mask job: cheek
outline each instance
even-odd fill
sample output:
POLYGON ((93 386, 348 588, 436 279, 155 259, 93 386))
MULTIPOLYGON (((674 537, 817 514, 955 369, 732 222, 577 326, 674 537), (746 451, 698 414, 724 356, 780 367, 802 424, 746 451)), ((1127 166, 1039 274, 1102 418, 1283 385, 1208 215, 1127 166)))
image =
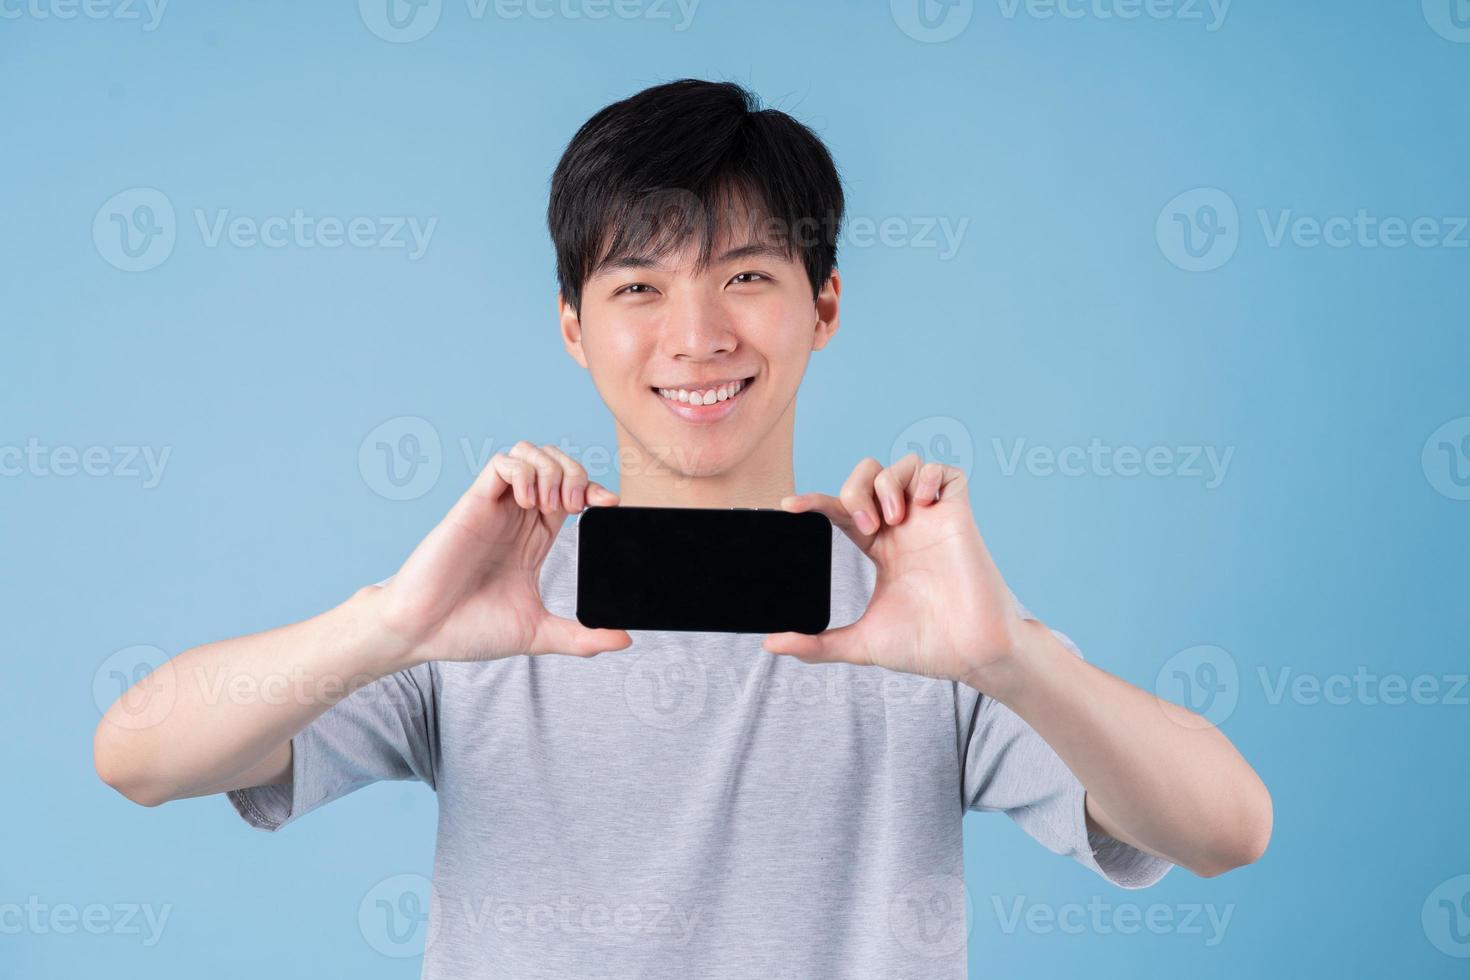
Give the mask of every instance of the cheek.
POLYGON ((784 298, 755 306, 744 319, 742 335, 776 371, 783 371, 794 365, 798 370, 810 352, 816 323, 816 312, 811 304, 784 298))
POLYGON ((590 371, 599 388, 607 390, 631 379, 635 381, 641 377, 642 367, 650 353, 643 338, 645 331, 619 321, 615 318, 599 317, 591 321, 592 326, 584 326, 582 346, 590 371))

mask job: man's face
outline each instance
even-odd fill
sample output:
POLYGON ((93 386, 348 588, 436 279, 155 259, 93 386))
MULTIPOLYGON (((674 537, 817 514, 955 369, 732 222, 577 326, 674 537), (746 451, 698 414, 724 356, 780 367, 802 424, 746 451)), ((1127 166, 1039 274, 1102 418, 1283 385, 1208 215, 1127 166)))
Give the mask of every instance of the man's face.
POLYGON ((783 248, 753 222, 729 220, 714 240, 708 267, 696 270, 698 241, 657 258, 638 256, 600 266, 583 286, 580 316, 561 304, 563 336, 571 355, 590 371, 596 388, 626 434, 660 464, 688 476, 704 476, 724 472, 753 454, 786 424, 787 446, 796 393, 812 351, 822 348, 836 329, 840 280, 835 270, 814 303, 809 279, 796 251, 783 248))

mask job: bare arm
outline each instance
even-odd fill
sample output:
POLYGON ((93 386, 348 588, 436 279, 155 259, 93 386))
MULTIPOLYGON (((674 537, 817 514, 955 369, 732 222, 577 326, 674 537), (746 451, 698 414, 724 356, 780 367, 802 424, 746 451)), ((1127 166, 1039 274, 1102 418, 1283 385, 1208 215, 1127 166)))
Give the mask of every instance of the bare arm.
POLYGON ((963 683, 1008 706, 1045 740, 1085 786, 1089 827, 1209 877, 1255 860, 1264 852, 1272 829, 1272 804, 1265 785, 1222 733, 1197 714, 1165 702, 1078 658, 1043 624, 1023 617, 980 535, 969 501, 967 476, 956 467, 924 461, 915 452, 886 467, 869 456, 856 466, 837 497, 812 492, 783 499, 783 509, 822 511, 876 562, 878 576, 867 609, 858 621, 814 636, 782 632, 766 637, 766 649, 809 661, 869 664, 963 683))
POLYGON ((521 654, 555 653, 588 656, 632 644, 625 630, 593 629, 546 611, 539 592, 539 569, 566 517, 589 504, 616 505, 617 495, 586 478, 585 469, 555 448, 520 442, 506 454, 496 454, 440 524, 426 536, 387 585, 365 587, 334 608, 298 623, 191 648, 158 668, 122 695, 106 712, 94 735, 94 763, 101 779, 142 805, 291 780, 291 739, 346 695, 384 676, 432 660, 486 660, 521 654))
POLYGON ((1085 787, 1089 827, 1209 877, 1258 860, 1269 842, 1273 820, 1271 796, 1258 775, 1217 728, 1195 712, 1162 700, 1076 657, 1042 624, 1031 619, 1022 623, 1020 643, 1014 657, 977 679, 987 692, 1015 711, 1053 748, 1085 787))
POLYGON ((369 586, 338 606, 311 619, 246 636, 193 647, 162 665, 111 706, 96 729, 93 756, 99 776, 130 799, 149 807, 172 799, 204 795, 242 787, 290 781, 291 738, 332 705, 361 686, 410 664, 408 647, 379 625, 380 589, 369 586))

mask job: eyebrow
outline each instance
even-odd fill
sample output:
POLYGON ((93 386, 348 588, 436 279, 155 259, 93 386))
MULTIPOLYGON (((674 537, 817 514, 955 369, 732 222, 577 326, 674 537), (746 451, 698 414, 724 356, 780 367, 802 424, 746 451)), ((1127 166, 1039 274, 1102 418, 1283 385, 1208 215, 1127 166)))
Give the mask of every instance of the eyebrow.
MULTIPOLYGON (((728 250, 713 259, 711 265, 717 265, 741 259, 764 257, 783 259, 789 258, 790 252, 778 246, 762 243, 752 243, 728 250)), ((590 278, 624 269, 660 268, 661 264, 652 257, 645 255, 630 255, 604 261, 597 266, 590 278)))

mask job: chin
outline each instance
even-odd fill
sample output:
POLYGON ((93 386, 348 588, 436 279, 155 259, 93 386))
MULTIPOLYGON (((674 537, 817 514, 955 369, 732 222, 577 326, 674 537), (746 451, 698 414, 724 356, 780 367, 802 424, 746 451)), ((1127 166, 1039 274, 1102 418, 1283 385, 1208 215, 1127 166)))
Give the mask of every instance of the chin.
POLYGON ((728 434, 703 433, 696 431, 662 430, 659 435, 673 438, 639 439, 643 452, 657 464, 681 481, 681 485, 691 479, 715 476, 728 470, 741 458, 737 448, 730 443, 728 434))

